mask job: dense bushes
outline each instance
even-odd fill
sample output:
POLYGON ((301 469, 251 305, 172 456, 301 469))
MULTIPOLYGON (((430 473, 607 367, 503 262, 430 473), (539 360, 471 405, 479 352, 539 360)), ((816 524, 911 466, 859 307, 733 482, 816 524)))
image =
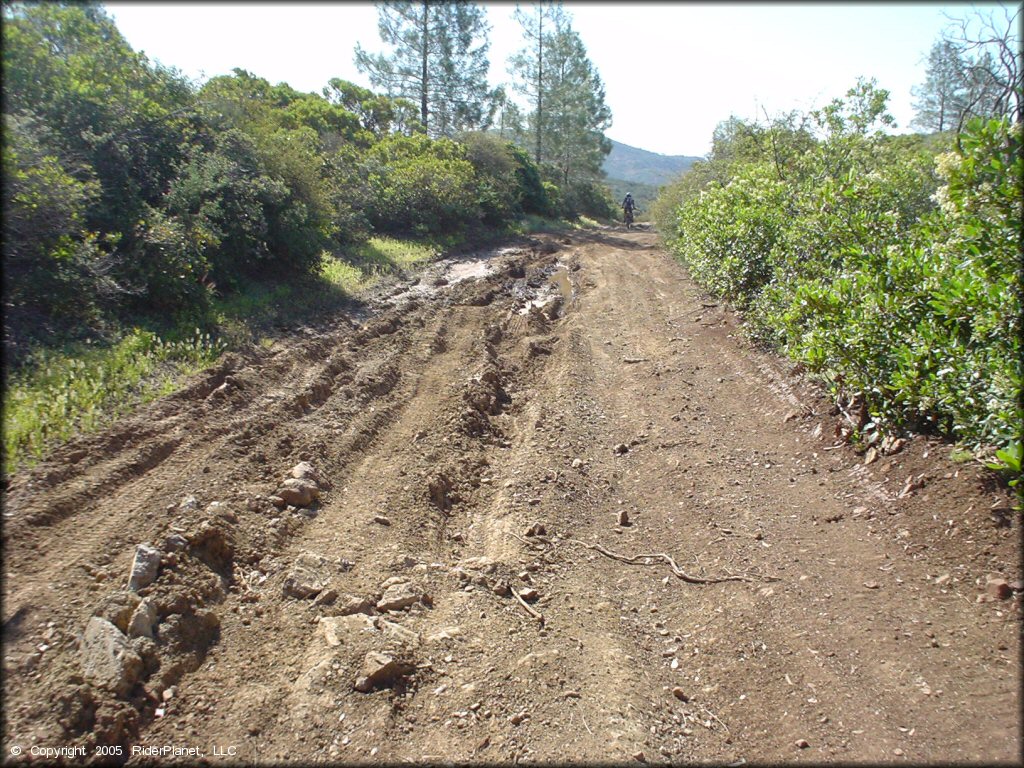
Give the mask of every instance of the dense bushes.
POLYGON ((757 138, 779 139, 787 125, 733 133, 744 140, 739 152, 716 151, 691 180, 668 189, 672 204, 660 203, 660 225, 678 256, 706 288, 733 301, 744 311, 751 336, 780 348, 828 382, 837 395, 863 400, 870 416, 863 435, 869 438, 874 428, 928 428, 974 445, 1007 445, 1019 432, 1021 287, 1020 278, 1021 184, 1020 127, 1005 120, 974 121, 939 154, 936 142, 920 137, 891 137, 873 129, 884 124, 885 92, 864 83, 814 116, 820 135, 781 163, 770 141, 758 148, 757 138))
POLYGON ((145 316, 201 323, 213 294, 229 292, 254 279, 299 276, 317 272, 326 252, 349 250, 375 233, 450 239, 477 227, 504 227, 523 213, 561 214, 539 170, 526 153, 488 134, 467 134, 458 140, 426 138, 409 102, 383 96, 334 78, 321 95, 296 91, 284 83, 274 85, 242 69, 211 79, 198 89, 175 71, 152 64, 129 46, 99 6, 55 3, 5 5, 3 26, 5 89, 3 154, 4 186, 5 335, 11 363, 22 359, 21 349, 118 327, 145 316))

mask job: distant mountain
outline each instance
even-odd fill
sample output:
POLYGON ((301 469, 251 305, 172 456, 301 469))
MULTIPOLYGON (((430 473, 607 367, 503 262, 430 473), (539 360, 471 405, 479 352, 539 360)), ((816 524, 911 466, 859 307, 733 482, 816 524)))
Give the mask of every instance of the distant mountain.
POLYGON ((668 156, 633 147, 611 140, 612 150, 603 163, 603 169, 610 178, 620 180, 637 182, 654 186, 660 186, 675 180, 692 166, 694 162, 703 158, 691 156, 668 156))

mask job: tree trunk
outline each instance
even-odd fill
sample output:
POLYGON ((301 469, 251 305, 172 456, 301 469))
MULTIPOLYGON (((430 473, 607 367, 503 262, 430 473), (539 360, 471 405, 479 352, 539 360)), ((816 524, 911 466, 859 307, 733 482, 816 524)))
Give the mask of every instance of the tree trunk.
POLYGON ((535 158, 538 168, 542 163, 542 136, 543 114, 543 9, 541 8, 538 15, 538 55, 537 78, 537 107, 536 130, 536 147, 535 158))
POLYGON ((429 36, 429 5, 428 0, 423 0, 423 6, 421 40, 421 120, 425 130, 428 129, 428 91, 429 75, 428 70, 429 36))

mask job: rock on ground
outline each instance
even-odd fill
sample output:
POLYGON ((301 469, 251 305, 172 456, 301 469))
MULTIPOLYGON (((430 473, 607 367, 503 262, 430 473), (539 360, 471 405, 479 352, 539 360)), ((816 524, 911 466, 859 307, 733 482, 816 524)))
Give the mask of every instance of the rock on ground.
POLYGON ((408 674, 410 670, 409 666, 389 655, 375 651, 366 654, 360 675, 354 685, 356 690, 362 692, 368 692, 376 688, 392 685, 398 678, 408 674))
POLYGON ((286 577, 283 586, 285 595, 303 599, 316 596, 328 586, 330 581, 329 561, 325 557, 309 552, 304 552, 298 556, 291 570, 286 577))
POLYGON ((160 563, 160 551, 148 544, 144 543, 137 545, 129 579, 129 589, 136 592, 152 583, 156 578, 160 563))
POLYGON ((127 696, 131 689, 138 680, 143 670, 143 661, 131 646, 126 636, 115 626, 105 619, 94 616, 89 619, 82 641, 81 652, 82 669, 86 679, 101 687, 109 690, 122 697, 127 696))

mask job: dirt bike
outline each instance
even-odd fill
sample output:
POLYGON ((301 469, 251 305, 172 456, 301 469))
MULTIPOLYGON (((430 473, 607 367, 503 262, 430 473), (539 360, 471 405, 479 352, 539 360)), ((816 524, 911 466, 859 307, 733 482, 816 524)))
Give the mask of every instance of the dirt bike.
POLYGON ((632 209, 624 209, 624 222, 629 230, 632 226, 634 221, 634 213, 632 209))

